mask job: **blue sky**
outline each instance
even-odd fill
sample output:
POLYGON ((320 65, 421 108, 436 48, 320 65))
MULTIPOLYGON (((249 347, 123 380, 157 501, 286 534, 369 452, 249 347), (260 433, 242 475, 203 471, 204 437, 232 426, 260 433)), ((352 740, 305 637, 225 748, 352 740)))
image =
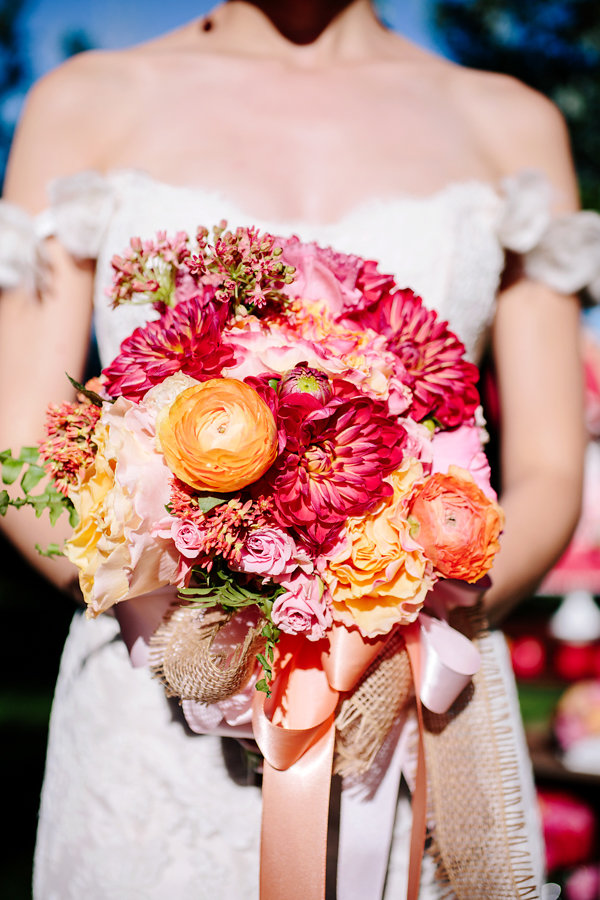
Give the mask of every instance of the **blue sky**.
MULTIPOLYGON (((216 3, 204 0, 94 0, 30 0, 24 22, 24 38, 30 51, 34 78, 38 77, 60 61, 60 40, 66 29, 81 29, 87 33, 95 46, 117 48, 150 38, 209 12, 216 3)), ((431 48, 436 46, 427 28, 427 14, 428 0, 382 0, 382 6, 390 24, 418 43, 431 48)))

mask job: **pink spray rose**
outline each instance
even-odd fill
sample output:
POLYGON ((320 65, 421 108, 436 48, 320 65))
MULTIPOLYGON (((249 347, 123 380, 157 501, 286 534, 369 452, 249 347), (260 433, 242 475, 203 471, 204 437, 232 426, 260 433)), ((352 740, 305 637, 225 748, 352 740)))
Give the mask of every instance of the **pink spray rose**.
POLYGON ((315 641, 324 637, 326 630, 332 623, 329 594, 320 578, 299 573, 289 580, 280 579, 279 583, 285 588, 285 592, 274 601, 271 616, 273 623, 284 632, 288 634, 302 634, 310 640, 315 641))
POLYGON ((172 526, 172 535, 176 548, 182 555, 188 559, 194 559, 203 545, 203 537, 196 523, 189 519, 181 520, 175 519, 172 526))
POLYGON ((241 551, 239 569, 244 572, 274 577, 289 574, 300 566, 307 572, 313 571, 309 555, 298 547, 292 537, 279 528, 266 526, 257 529, 250 533, 241 551))

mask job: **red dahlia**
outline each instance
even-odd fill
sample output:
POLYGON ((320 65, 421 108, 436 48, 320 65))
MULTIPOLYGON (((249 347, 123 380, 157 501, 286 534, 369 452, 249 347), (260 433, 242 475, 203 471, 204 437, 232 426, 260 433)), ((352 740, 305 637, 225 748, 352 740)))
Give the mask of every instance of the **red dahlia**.
POLYGON ((307 403, 305 414, 285 417, 286 438, 285 447, 265 477, 273 496, 274 516, 281 525, 292 529, 313 549, 318 549, 337 537, 347 517, 362 515, 391 493, 391 487, 383 478, 401 465, 406 432, 402 426, 390 417, 384 404, 364 395, 344 391, 319 408, 307 403))
POLYGON ((136 329, 121 345, 119 356, 103 371, 106 380, 103 386, 109 395, 115 397, 121 395, 137 401, 153 386, 178 371, 182 371, 200 381, 204 381, 219 376, 222 368, 234 363, 234 352, 221 343, 221 332, 228 313, 227 305, 201 301, 198 297, 183 301, 173 308, 168 308, 160 318, 136 329))
POLYGON ((421 299, 409 290, 401 290, 384 294, 376 304, 360 316, 360 327, 370 327, 388 337, 387 348, 396 354, 407 372, 402 379, 413 392, 413 401, 408 413, 418 421, 431 416, 447 427, 457 426, 472 416, 480 401, 477 386, 479 375, 477 367, 466 360, 464 346, 448 327, 448 323, 439 319, 436 312, 425 307, 421 299))

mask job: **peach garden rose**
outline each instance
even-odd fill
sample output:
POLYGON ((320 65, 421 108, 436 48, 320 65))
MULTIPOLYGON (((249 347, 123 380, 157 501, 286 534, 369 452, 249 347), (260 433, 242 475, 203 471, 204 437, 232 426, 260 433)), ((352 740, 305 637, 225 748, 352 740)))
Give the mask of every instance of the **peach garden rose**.
POLYGON ((121 601, 150 592, 173 581, 177 570, 177 553, 171 540, 162 539, 152 533, 154 523, 162 516, 169 497, 169 472, 160 453, 154 447, 153 414, 144 407, 120 397, 112 406, 105 407, 93 435, 97 450, 93 464, 86 469, 72 498, 79 517, 79 523, 65 546, 65 555, 79 568, 79 580, 89 616, 95 616, 121 601))
POLYGON ((168 466, 181 481, 197 490, 210 490, 224 493, 238 490, 258 480, 274 461, 277 451, 277 428, 272 412, 256 391, 244 382, 230 378, 217 378, 193 385, 180 393, 171 406, 160 415, 157 423, 160 443, 168 466))
POLYGON ((408 459, 401 468, 387 478, 393 488, 393 496, 378 506, 374 512, 363 517, 350 518, 347 523, 346 537, 323 570, 323 577, 328 584, 333 598, 334 618, 348 626, 356 625, 364 636, 371 637, 387 633, 396 625, 407 624, 415 620, 435 580, 431 567, 421 547, 410 535, 410 527, 406 518, 406 503, 414 486, 422 477, 422 466, 417 460, 408 459))

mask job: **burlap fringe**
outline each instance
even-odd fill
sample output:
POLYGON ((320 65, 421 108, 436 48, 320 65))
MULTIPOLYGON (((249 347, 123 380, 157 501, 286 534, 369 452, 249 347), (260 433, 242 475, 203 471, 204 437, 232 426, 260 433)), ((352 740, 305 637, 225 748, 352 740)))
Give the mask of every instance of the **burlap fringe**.
POLYGON ((152 637, 150 647, 152 672, 163 684, 168 696, 210 704, 224 700, 242 691, 249 681, 256 666, 256 654, 264 650, 266 639, 260 635, 265 621, 260 620, 257 625, 248 628, 244 640, 229 655, 217 648, 216 643, 222 630, 232 622, 232 616, 226 614, 216 607, 205 610, 192 606, 181 605, 171 609, 163 622, 152 637))
POLYGON ((383 651, 371 665, 353 692, 345 697, 341 703, 336 718, 336 739, 333 772, 344 777, 361 775, 369 769, 384 743, 402 709, 414 695, 413 683, 409 660, 402 637, 397 632, 386 644, 383 651))
POLYGON ((508 704, 487 628, 480 609, 455 611, 453 625, 476 641, 483 661, 468 696, 461 697, 447 714, 439 716, 426 711, 425 743, 428 771, 430 807, 435 826, 430 850, 437 864, 438 881, 448 889, 443 894, 444 900, 506 900, 510 898, 533 900, 538 897, 520 794, 519 763, 510 725, 508 704))

